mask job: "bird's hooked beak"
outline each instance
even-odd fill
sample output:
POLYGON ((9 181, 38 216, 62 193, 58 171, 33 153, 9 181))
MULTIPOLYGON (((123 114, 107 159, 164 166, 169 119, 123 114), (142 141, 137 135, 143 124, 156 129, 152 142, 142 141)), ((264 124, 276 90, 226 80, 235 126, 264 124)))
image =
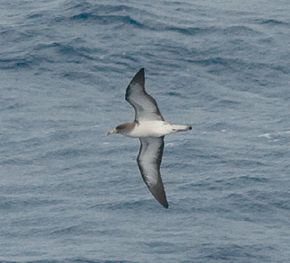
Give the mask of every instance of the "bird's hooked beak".
POLYGON ((107 136, 112 134, 116 134, 117 132, 116 128, 115 128, 111 130, 107 133, 107 136))

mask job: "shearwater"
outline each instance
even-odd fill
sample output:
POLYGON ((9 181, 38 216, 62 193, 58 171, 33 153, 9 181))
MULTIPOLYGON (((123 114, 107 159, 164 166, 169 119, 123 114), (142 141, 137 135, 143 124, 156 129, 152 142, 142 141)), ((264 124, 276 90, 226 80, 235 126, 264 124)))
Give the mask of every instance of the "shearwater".
POLYGON ((165 121, 154 98, 145 91, 145 77, 144 68, 142 68, 133 78, 127 88, 125 98, 133 107, 135 111, 135 118, 134 122, 121 124, 108 132, 108 135, 113 134, 121 134, 128 137, 139 138, 140 142, 140 148, 137 160, 138 166, 144 181, 150 191, 157 201, 166 208, 168 208, 168 204, 160 172, 160 168, 164 146, 164 136, 172 133, 190 130, 193 128, 189 125, 175 125, 165 121))

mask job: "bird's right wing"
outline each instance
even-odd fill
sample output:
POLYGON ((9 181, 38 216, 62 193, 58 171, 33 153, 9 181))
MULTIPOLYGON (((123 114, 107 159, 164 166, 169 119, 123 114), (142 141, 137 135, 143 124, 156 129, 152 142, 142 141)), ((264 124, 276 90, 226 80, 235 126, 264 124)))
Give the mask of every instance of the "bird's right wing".
POLYGON ((125 98, 134 108, 135 112, 135 121, 146 120, 161 120, 163 121, 164 119, 161 114, 155 99, 146 92, 144 87, 145 83, 144 68, 142 68, 133 78, 127 88, 125 98))
POLYGON ((160 173, 160 166, 162 159, 163 152, 164 146, 164 137, 146 137, 144 138, 139 138, 141 143, 139 153, 137 160, 140 171, 143 179, 148 188, 157 201, 161 204, 166 208, 168 208, 168 204, 165 193, 163 184, 160 173))

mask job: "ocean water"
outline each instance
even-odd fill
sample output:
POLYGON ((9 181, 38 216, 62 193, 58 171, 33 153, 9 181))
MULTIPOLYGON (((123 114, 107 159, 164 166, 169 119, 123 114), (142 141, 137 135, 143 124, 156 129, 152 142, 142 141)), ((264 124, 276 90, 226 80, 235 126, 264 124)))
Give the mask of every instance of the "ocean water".
POLYGON ((288 0, 269 1, 255 0, 184 1, 50 0, 0 0, 0 262, 60 263, 137 262, 239 262, 289 262, 290 258, 290 5, 288 0), (146 90, 155 97, 165 118, 172 123, 192 124, 193 128, 191 132, 167 136, 161 171, 170 207, 166 211, 155 201, 143 183, 136 163, 139 141, 119 136, 105 136, 106 132, 120 123, 132 120, 134 115, 132 107, 124 100, 125 89, 132 77, 142 67, 146 68, 146 90))

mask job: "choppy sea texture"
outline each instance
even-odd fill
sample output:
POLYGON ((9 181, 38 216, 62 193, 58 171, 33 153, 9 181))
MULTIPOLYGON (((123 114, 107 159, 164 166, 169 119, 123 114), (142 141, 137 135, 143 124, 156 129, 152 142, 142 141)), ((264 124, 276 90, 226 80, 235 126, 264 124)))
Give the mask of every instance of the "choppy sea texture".
POLYGON ((268 1, 170 1, 160 0, 156 1, 30 0, 0 0, 0 17, 0 261, 4 263, 21 262, 42 263, 93 262, 289 262, 290 254, 290 87, 290 4, 288 0, 268 1), (125 89, 131 78, 141 67, 145 67, 147 91, 157 99, 163 114, 168 121, 193 125, 192 132, 167 137, 162 167, 163 178, 170 206, 168 210, 163 209, 151 196, 143 183, 136 164, 139 141, 120 137, 105 137, 107 130, 122 122, 133 119, 133 109, 124 100, 125 89))

